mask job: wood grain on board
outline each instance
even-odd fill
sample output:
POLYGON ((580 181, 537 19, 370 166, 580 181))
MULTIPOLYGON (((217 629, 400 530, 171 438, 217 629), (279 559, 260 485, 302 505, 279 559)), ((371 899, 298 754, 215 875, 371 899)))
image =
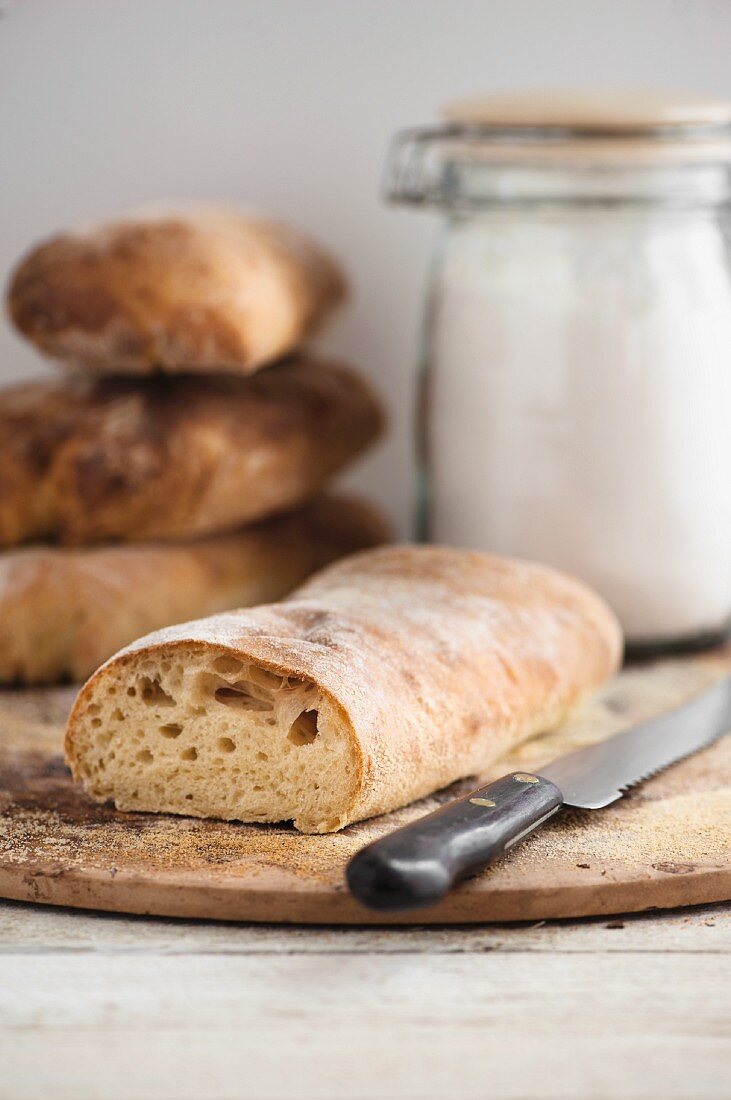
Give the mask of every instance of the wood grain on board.
MULTIPOLYGON (((433 909, 387 918, 364 911, 347 893, 342 872, 349 857, 364 844, 474 786, 478 780, 465 781, 403 810, 324 836, 301 835, 289 827, 253 826, 159 815, 126 814, 92 803, 71 781, 62 756, 62 725, 75 692, 69 688, 0 693, 0 896, 20 900, 134 913, 233 920, 347 924, 432 923, 525 920, 626 912, 731 899, 731 736, 664 772, 603 812, 566 811, 491 869, 464 883, 433 909)), ((605 737, 675 704, 731 671, 731 653, 725 651, 691 659, 668 661, 627 670, 560 730, 529 741, 498 763, 483 780, 510 770, 536 770, 559 753, 605 737)))

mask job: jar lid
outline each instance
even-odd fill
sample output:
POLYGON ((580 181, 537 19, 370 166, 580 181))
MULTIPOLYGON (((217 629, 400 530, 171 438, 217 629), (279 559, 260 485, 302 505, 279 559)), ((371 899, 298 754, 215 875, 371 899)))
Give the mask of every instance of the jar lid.
POLYGON ((444 116, 460 124, 524 128, 559 127, 581 132, 627 135, 667 128, 728 127, 731 123, 731 102, 692 93, 672 93, 656 90, 638 90, 617 91, 588 91, 555 90, 515 92, 457 100, 444 108, 444 116))
MULTIPOLYGON (((474 179, 475 169, 535 167, 545 169, 579 169, 596 175, 588 184, 597 198, 606 192, 608 169, 633 169, 641 173, 658 168, 712 167, 715 172, 731 163, 731 103, 699 95, 644 91, 602 92, 534 91, 460 100, 445 108, 446 124, 403 131, 396 137, 387 168, 386 189, 389 198, 399 202, 447 205, 463 202, 477 204, 492 184, 474 179)), ((506 193, 515 181, 505 185, 506 193)))

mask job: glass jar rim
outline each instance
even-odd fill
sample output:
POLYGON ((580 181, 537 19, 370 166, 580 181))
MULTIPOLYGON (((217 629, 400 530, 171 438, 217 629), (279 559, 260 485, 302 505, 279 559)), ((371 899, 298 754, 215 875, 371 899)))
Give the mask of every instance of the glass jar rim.
MULTIPOLYGON (((574 189, 573 198, 585 197, 593 201, 694 201, 714 205, 728 200, 731 159, 731 124, 664 124, 637 128, 628 134, 606 126, 516 125, 452 122, 437 126, 404 129, 395 135, 387 160, 384 185, 385 196, 391 201, 411 205, 453 206, 510 201, 509 196, 484 186, 490 172, 534 170, 557 175, 561 172, 593 181, 592 187, 574 189), (628 186, 619 190, 610 183, 624 173, 628 186), (483 179, 474 186, 481 171, 483 179), (686 186, 677 188, 681 178, 686 186)), ((553 198, 558 196, 559 187, 548 188, 553 198)), ((527 196, 515 194, 518 202, 527 196)))

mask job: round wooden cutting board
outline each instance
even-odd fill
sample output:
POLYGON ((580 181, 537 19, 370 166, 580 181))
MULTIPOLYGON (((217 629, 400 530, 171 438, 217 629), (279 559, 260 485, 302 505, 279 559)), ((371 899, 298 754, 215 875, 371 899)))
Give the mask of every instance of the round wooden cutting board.
MULTIPOLYGON (((323 836, 304 836, 287 827, 251 826, 160 815, 124 814, 94 804, 72 784, 62 756, 63 723, 75 691, 69 688, 0 693, 0 896, 19 900, 145 914, 226 920, 332 923, 448 923, 525 920, 626 912, 731 899, 731 737, 671 768, 603 812, 566 811, 494 867, 466 882, 433 909, 388 919, 364 910, 346 891, 343 874, 347 859, 366 843, 477 784, 468 780, 406 809, 323 836)), ((512 770, 536 770, 560 753, 603 738, 681 701, 731 670, 731 653, 725 651, 693 659, 667 661, 626 671, 560 731, 530 741, 494 766, 487 779, 512 770)))

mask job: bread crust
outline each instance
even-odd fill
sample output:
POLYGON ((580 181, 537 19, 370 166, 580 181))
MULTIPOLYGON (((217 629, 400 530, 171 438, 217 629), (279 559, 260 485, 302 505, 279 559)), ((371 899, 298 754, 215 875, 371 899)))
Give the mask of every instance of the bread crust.
POLYGON ((0 391, 0 546, 10 546, 32 539, 54 539, 70 546, 114 540, 180 540, 233 529, 297 506, 315 494, 329 478, 377 437, 384 423, 380 406, 366 384, 344 366, 297 356, 248 379, 221 376, 157 378, 140 387, 134 380, 69 378, 33 383, 0 391))
POLYGON ((139 635, 177 621, 226 609, 280 599, 312 572, 338 557, 388 540, 391 531, 377 508, 351 496, 327 495, 293 513, 265 521, 243 531, 184 544, 152 544, 84 549, 35 546, 0 554, 0 683, 46 683, 68 678, 79 681, 90 675, 100 664, 139 635))
POLYGON ((185 371, 249 373, 289 352, 317 329, 328 314, 346 297, 344 275, 331 257, 298 231, 271 221, 216 208, 194 206, 177 212, 134 214, 115 221, 59 234, 37 245, 20 262, 10 278, 7 295, 8 312, 17 329, 47 355, 88 372, 136 374, 185 371))
POLYGON ((141 664, 146 667, 192 649, 231 656, 277 674, 313 683, 342 715, 343 736, 354 744, 359 762, 357 783, 340 810, 338 822, 295 822, 307 831, 324 831, 398 807, 467 775, 478 774, 513 745, 558 723, 584 697, 615 672, 621 659, 622 639, 618 621, 606 604, 586 586, 548 567, 448 548, 404 546, 361 552, 323 570, 281 603, 225 614, 163 630, 134 643, 108 663, 84 686, 69 720, 66 742, 67 757, 76 777, 81 775, 77 744, 83 742, 84 715, 90 702, 103 697, 107 686, 131 676, 141 664))

